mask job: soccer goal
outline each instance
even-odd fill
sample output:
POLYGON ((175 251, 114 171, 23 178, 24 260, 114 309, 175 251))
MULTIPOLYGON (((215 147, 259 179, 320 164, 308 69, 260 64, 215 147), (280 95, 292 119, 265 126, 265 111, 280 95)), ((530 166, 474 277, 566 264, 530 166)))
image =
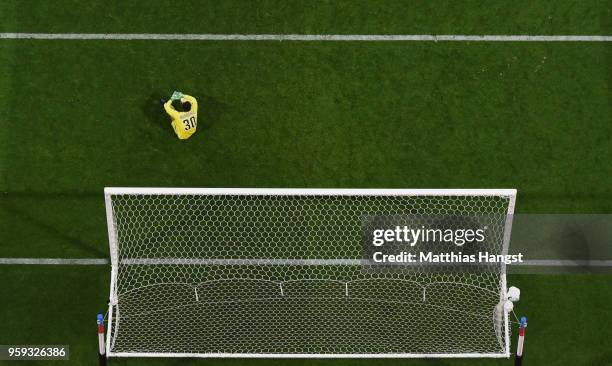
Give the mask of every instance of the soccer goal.
POLYGON ((398 357, 510 357, 510 330, 508 315, 501 305, 507 296, 506 268, 503 263, 480 266, 476 269, 452 270, 424 265, 381 267, 363 257, 364 224, 370 217, 407 217, 417 220, 434 216, 453 217, 476 217, 486 222, 487 240, 479 244, 481 249, 493 254, 507 254, 516 192, 510 189, 206 189, 165 188, 105 188, 105 199, 112 268, 105 353, 110 357, 130 356, 145 357, 398 357))

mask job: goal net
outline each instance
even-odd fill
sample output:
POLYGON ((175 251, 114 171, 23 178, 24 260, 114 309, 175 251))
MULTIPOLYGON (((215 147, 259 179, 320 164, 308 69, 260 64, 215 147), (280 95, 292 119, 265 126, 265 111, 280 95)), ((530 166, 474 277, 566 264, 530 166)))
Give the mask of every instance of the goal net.
MULTIPOLYGON (((509 318, 501 305, 506 296, 505 264, 435 266, 426 264, 382 266, 365 258, 364 229, 371 218, 403 218, 422 227, 441 216, 455 227, 477 223, 487 229, 486 238, 477 248, 491 254, 507 254, 516 190, 274 189, 105 188, 105 196, 112 267, 106 352, 108 356, 201 357, 509 357, 509 318)), ((458 250, 470 252, 467 244, 458 250)))

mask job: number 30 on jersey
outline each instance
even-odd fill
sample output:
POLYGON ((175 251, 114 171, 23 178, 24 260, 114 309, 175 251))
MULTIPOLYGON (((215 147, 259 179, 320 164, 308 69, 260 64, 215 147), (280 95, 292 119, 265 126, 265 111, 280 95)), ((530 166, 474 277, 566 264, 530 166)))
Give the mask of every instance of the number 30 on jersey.
POLYGON ((195 116, 191 116, 191 117, 182 121, 184 125, 184 130, 188 130, 196 127, 196 123, 195 116))

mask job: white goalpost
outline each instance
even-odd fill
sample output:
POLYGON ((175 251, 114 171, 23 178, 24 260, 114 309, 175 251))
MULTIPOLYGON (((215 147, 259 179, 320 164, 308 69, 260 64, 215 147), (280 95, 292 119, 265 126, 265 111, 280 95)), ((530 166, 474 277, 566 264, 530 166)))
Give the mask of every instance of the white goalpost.
POLYGON ((503 305, 507 298, 506 267, 503 262, 484 265, 431 265, 382 266, 368 260, 364 243, 369 222, 389 218, 425 225, 435 225, 442 221, 455 228, 477 224, 486 229, 486 239, 474 246, 457 248, 466 253, 476 249, 503 256, 508 252, 516 193, 515 189, 268 189, 180 188, 104 188, 111 263, 110 296, 105 350, 108 357, 212 357, 378 358, 510 357, 510 328, 508 314, 503 305))

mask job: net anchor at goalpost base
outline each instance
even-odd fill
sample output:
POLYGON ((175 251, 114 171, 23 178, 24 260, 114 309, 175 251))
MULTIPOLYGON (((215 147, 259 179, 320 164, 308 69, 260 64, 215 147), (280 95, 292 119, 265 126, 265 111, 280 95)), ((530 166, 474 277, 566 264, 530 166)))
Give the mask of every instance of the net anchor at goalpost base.
POLYGON ((105 343, 104 337, 105 335, 105 331, 104 318, 103 314, 97 314, 98 337, 98 342, 99 350, 98 348, 99 356, 99 366, 106 366, 106 362, 107 360, 106 356, 105 343))
POLYGON ((515 366, 520 366, 522 365, 524 345, 525 332, 527 325, 527 319, 524 315, 520 320, 519 334, 517 346, 517 350, 515 358, 515 366))

